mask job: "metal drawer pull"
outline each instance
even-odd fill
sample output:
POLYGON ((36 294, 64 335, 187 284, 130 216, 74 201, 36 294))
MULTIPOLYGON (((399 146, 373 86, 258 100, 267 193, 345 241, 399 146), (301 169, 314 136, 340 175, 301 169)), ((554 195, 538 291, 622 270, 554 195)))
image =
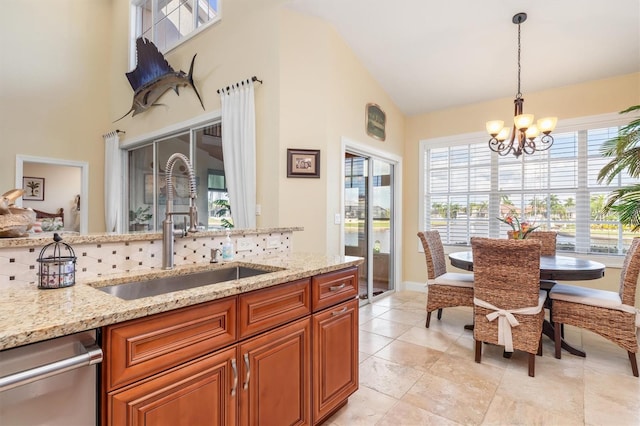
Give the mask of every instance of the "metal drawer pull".
POLYGON ((331 286, 329 287, 330 291, 337 291, 343 289, 346 285, 347 284, 343 282, 343 283, 337 286, 331 286))
POLYGON ((231 361, 232 368, 234 377, 232 391, 231 389, 231 394, 232 396, 236 395, 237 384, 238 382, 238 377, 236 360, 234 357, 231 361))
POLYGON ((243 386, 244 390, 248 389, 249 382, 250 376, 250 370, 249 357, 248 353, 244 353, 244 360, 246 368, 246 373, 245 380, 243 386))
POLYGON ((342 310, 335 312, 337 311, 332 312, 332 316, 337 316, 342 314, 348 311, 346 306, 341 309, 342 310))
POLYGON ((39 380, 75 369, 100 363, 103 358, 103 352, 99 346, 93 344, 87 347, 81 345, 86 352, 78 355, 34 368, 22 371, 6 376, 0 378, 0 392, 12 389, 39 380))

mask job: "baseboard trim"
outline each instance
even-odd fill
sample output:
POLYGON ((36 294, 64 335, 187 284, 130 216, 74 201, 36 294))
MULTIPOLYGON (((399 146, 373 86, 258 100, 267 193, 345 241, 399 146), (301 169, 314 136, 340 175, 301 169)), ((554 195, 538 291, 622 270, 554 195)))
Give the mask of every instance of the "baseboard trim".
POLYGON ((420 282, 404 281, 403 284, 403 290, 408 291, 414 291, 419 292, 426 293, 426 283, 424 282, 420 282))

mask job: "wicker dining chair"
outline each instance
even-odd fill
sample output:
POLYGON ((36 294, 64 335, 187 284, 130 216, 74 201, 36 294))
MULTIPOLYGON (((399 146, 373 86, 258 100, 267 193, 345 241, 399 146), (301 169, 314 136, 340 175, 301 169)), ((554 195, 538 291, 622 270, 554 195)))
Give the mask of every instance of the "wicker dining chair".
POLYGON ((464 306, 473 307, 473 284, 474 274, 447 272, 443 245, 438 231, 426 231, 416 233, 422 243, 426 260, 427 270, 427 291, 428 291, 426 308, 427 314, 425 327, 429 329, 431 314, 434 310, 438 310, 437 317, 440 320, 442 316, 442 309, 449 307, 464 306))
POLYGON ((602 336, 626 350, 631 364, 632 372, 635 377, 639 377, 636 355, 638 351, 638 341, 637 330, 640 325, 640 312, 635 307, 637 283, 640 272, 640 236, 633 239, 622 266, 618 292, 595 289, 571 285, 558 284, 551 290, 550 294, 555 332, 555 357, 561 359, 561 349, 559 335, 559 324, 567 324, 586 329, 602 336))
POLYGON ((505 346, 505 352, 522 351, 529 353, 528 366, 528 375, 535 377, 535 356, 542 354, 541 340, 544 317, 543 305, 546 298, 546 292, 541 290, 539 284, 541 242, 532 239, 519 240, 480 238, 476 237, 471 239, 474 268, 474 321, 475 361, 480 364, 481 360, 483 342, 505 346))

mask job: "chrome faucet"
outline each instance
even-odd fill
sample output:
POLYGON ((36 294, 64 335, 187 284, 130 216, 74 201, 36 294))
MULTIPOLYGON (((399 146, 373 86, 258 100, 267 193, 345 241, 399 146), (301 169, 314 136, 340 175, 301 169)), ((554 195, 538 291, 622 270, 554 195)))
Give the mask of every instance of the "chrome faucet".
POLYGON ((195 174, 192 166, 189 160, 184 154, 178 153, 174 153, 169 157, 166 167, 166 209, 165 218, 163 222, 163 269, 173 269, 174 265, 174 236, 186 236, 188 232, 196 232, 198 219, 197 214, 196 199, 197 195, 195 174), (177 160, 182 160, 188 170, 189 192, 189 212, 173 212, 173 206, 174 188, 172 174, 174 166, 177 160), (173 226, 173 215, 188 215, 190 223, 187 231, 186 225, 183 230, 175 230, 173 226))

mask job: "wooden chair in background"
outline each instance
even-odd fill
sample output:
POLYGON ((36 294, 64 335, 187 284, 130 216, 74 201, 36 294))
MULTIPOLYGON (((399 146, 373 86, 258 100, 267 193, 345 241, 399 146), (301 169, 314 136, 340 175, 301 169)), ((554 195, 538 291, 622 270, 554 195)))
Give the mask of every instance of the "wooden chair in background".
POLYGON ((447 307, 464 306, 473 307, 473 290, 474 274, 468 274, 447 272, 443 245, 438 231, 425 231, 416 233, 422 243, 424 251, 427 268, 427 287, 428 291, 426 308, 427 314, 425 327, 429 328, 430 322, 431 312, 438 310, 437 318, 440 320, 442 316, 442 309, 447 307))

